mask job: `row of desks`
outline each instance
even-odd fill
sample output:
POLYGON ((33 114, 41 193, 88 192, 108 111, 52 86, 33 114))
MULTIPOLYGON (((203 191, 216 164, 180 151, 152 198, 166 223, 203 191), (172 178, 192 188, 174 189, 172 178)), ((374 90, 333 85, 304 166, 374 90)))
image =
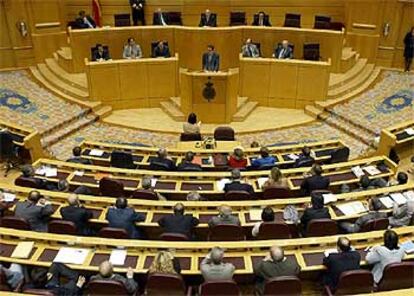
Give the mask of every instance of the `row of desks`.
POLYGON ((406 121, 396 125, 386 128, 381 131, 380 140, 379 146, 377 152, 379 154, 385 155, 389 155, 389 153, 392 148, 396 148, 404 146, 408 148, 408 150, 413 151, 414 149, 414 119, 412 120, 406 121))

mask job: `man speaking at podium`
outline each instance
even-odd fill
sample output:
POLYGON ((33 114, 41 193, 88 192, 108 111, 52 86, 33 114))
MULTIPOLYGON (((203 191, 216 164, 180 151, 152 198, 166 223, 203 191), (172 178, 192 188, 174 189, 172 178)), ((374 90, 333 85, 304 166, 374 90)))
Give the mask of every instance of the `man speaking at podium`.
POLYGON ((219 71, 219 54, 216 53, 213 45, 208 45, 207 48, 207 52, 204 53, 202 59, 202 67, 203 71, 210 72, 215 72, 219 71))

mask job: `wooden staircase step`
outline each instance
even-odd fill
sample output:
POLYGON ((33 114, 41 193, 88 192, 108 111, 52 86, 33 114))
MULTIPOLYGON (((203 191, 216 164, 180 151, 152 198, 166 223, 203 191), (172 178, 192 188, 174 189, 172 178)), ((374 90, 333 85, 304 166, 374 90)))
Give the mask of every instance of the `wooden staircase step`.
POLYGON ((355 57, 356 53, 356 51, 353 51, 352 47, 344 47, 342 51, 342 55, 341 59, 343 60, 347 60, 355 57))
POLYGON ((345 73, 332 73, 330 76, 329 84, 329 88, 330 90, 343 84, 347 82, 357 75, 363 70, 367 63, 367 59, 361 58, 362 59, 358 59, 353 67, 345 73))
POLYGON ((173 102, 169 101, 162 101, 164 102, 160 102, 160 105, 163 110, 171 117, 175 120, 178 121, 183 121, 185 120, 185 116, 182 112, 173 102))
POLYGON ((100 108, 93 112, 101 119, 102 119, 108 116, 112 113, 112 107, 110 106, 101 106, 100 108))
POLYGON ((335 98, 344 95, 348 92, 352 92, 355 88, 357 88, 362 84, 369 78, 371 74, 374 69, 374 65, 372 64, 367 64, 362 71, 352 78, 351 80, 344 84, 328 91, 328 98, 335 98))
POLYGON ((62 68, 55 59, 51 58, 49 58, 44 60, 49 69, 50 70, 57 76, 65 81, 65 82, 70 84, 71 86, 76 87, 84 91, 88 91, 87 81, 86 74, 84 73, 72 74, 74 73, 69 73, 62 68))
POLYGON ((246 104, 249 99, 248 97, 238 97, 237 104, 237 109, 239 109, 245 104, 246 104))
POLYGON ((179 109, 181 108, 181 98, 179 97, 170 97, 170 101, 179 109))
POLYGON ((305 106, 305 114, 309 115, 316 119, 323 113, 323 108, 322 110, 319 108, 313 105, 309 105, 305 106))
POLYGON ((69 47, 61 47, 57 52, 59 56, 60 57, 67 60, 71 60, 72 59, 72 55, 71 48, 69 47))
POLYGON ((259 104, 256 102, 250 101, 246 103, 233 115, 233 121, 237 122, 242 121, 244 121, 251 113, 257 106, 259 104))

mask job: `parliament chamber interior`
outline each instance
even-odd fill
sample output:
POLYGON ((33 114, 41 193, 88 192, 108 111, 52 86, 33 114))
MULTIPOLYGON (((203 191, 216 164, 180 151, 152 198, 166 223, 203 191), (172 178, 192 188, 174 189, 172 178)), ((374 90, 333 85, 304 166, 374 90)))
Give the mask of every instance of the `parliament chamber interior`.
POLYGON ((0 295, 186 295, 190 296, 275 295, 414 295, 414 78, 412 62, 414 51, 414 0, 0 0, 0 295))

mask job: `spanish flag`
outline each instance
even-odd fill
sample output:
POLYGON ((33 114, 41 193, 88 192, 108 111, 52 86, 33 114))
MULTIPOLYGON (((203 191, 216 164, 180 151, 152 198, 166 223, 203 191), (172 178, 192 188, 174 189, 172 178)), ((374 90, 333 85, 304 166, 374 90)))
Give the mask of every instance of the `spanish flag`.
POLYGON ((92 15, 95 22, 97 26, 97 27, 101 27, 101 19, 102 15, 101 10, 101 6, 99 0, 92 0, 92 15))

